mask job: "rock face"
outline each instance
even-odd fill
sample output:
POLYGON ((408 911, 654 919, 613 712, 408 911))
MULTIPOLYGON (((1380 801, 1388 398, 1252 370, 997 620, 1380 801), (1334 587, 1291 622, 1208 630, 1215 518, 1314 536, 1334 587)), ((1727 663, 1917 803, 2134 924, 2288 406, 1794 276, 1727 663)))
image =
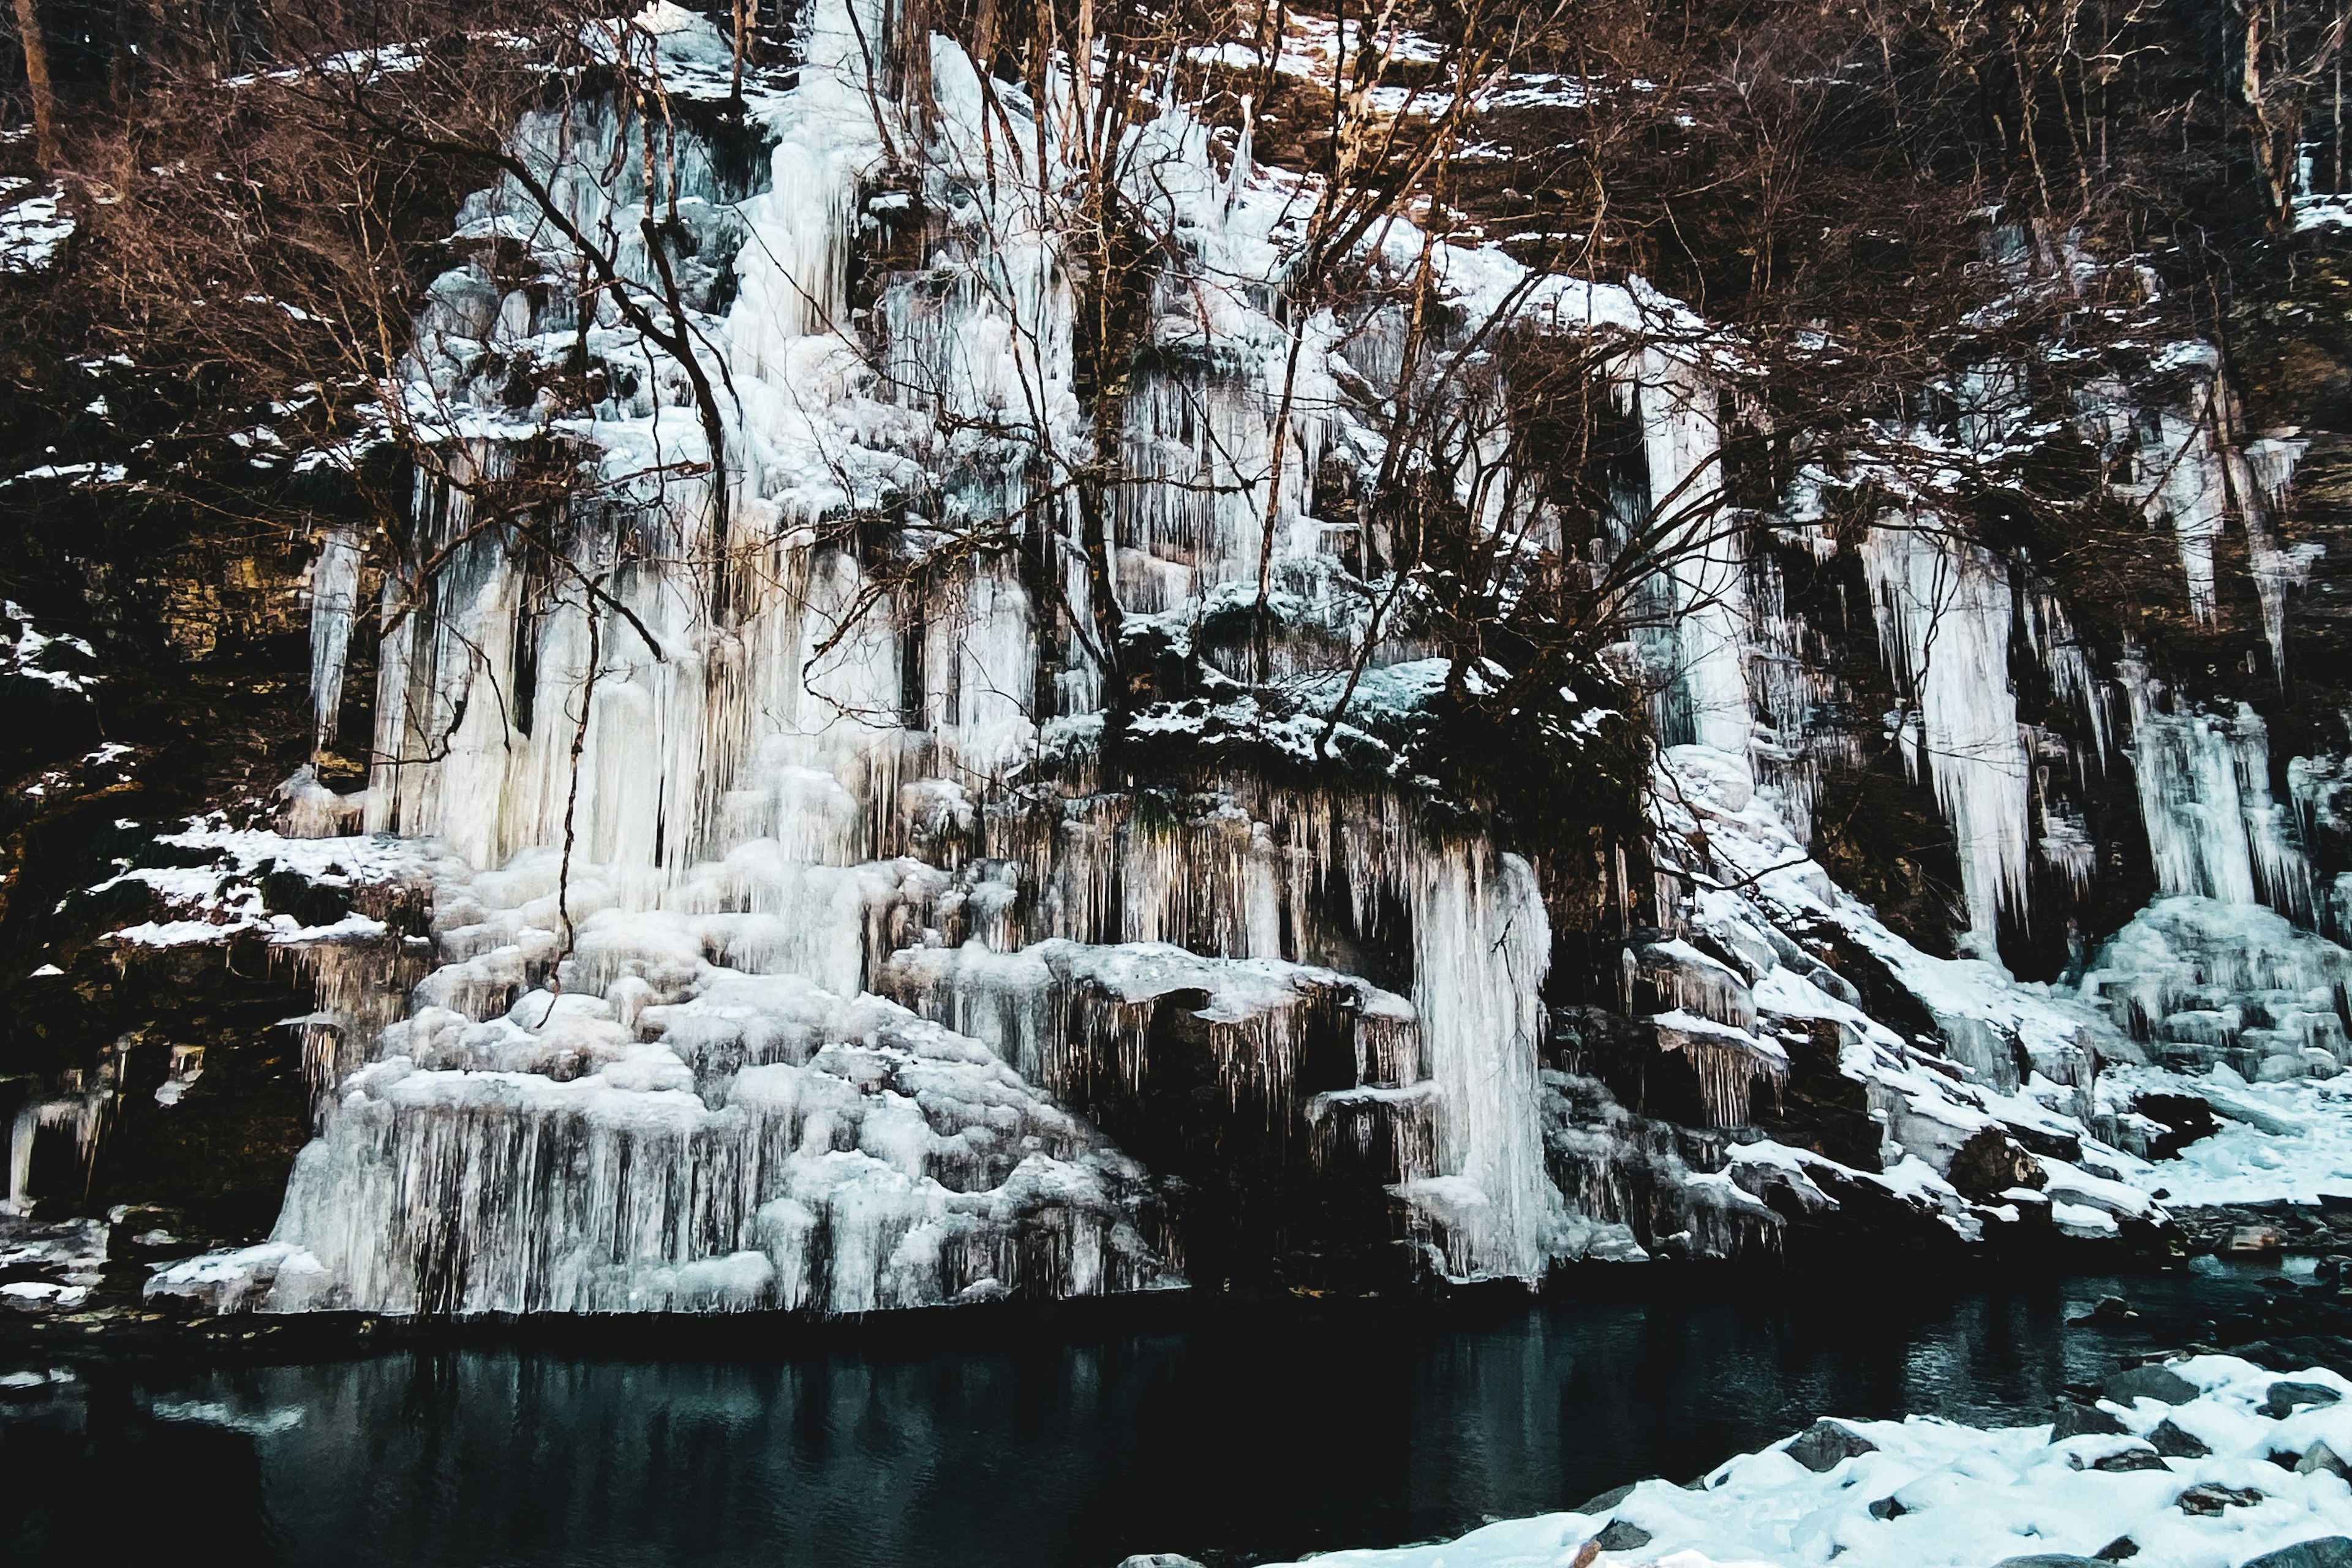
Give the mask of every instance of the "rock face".
MULTIPOLYGON (((2269 326, 2239 377, 2206 340, 2118 346, 2089 374, 2046 343, 1990 349, 1869 454, 1799 445, 1767 460, 1749 343, 1639 280, 1596 282, 1432 234, 1427 341, 1404 353, 1393 278, 1307 288, 1297 177, 1178 101, 1133 131, 1148 178, 1121 197, 1160 236, 1124 362, 1107 381, 1074 327, 1085 271, 996 172, 998 121, 1048 147, 1053 118, 944 36, 921 41, 928 103, 877 104, 866 50, 888 20, 864 0, 816 0, 786 71, 760 72, 738 117, 720 35, 677 6, 634 24, 682 111, 660 136, 611 96, 532 110, 509 138, 519 170, 467 199, 396 374, 417 416, 398 531, 329 517, 296 560, 249 554, 161 597, 163 640, 256 710, 170 790, 176 752, 102 742, 108 662, 11 603, 5 695, 74 746, 21 825, 5 926, 25 965, 5 1088, 14 1215, 62 1220, 168 1204, 167 1247, 239 1240, 159 1271, 150 1294, 216 1310, 835 1312, 1217 1284, 1379 1289, 1434 1279, 1538 1280, 1570 1263, 2166 1242, 2165 1162, 2227 1127, 2297 1133, 2252 1092, 2347 1066, 2347 734, 2281 676, 2337 635, 2319 603, 2336 585, 2295 465, 2326 495, 2344 453, 2299 414, 2269 326), (1416 440, 1500 602, 1639 564, 1583 643, 1472 648, 1445 609, 1463 573, 1381 518, 1416 440), (2166 577, 2137 620, 1998 499, 2061 457, 2084 477, 2064 517, 2158 541, 2166 577), (1559 412, 1493 336, 1572 356, 1592 444, 1520 493, 1559 412), (659 299, 684 338, 565 286, 607 245, 619 300, 659 299), (1511 448, 1387 424, 1423 404, 1511 448), (1638 553, 1695 486, 1727 499, 1638 553), (1567 491, 1607 498, 1576 533, 1567 491)), ((2024 296, 2046 289, 2021 228, 1992 226, 1981 265, 2024 296)))

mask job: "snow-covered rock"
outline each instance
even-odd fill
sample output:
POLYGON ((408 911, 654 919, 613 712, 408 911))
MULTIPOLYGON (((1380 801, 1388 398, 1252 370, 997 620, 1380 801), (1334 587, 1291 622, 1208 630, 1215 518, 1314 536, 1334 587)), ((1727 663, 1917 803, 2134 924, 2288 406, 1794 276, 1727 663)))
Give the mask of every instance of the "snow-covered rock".
POLYGON ((1322 1553, 1316 1563, 1354 1568, 1587 1568, 1594 1563, 1645 1568, 1807 1568, 1832 1563, 1855 1568, 2040 1568, 2126 1560, 2151 1568, 2233 1568, 2336 1563, 2352 1551, 2352 1484, 2316 1455, 2352 1443, 2352 1383, 2324 1370, 2283 1376, 2233 1357, 2203 1356, 2112 1380, 2117 1395, 2099 1404, 2116 1430, 2054 1437, 2050 1425, 1987 1430, 1934 1418, 1825 1421, 1777 1446, 1724 1462, 1687 1487, 1647 1479, 1578 1511, 1499 1522, 1443 1545, 1322 1553), (2158 1398, 2136 1387, 2162 1378, 2158 1398))

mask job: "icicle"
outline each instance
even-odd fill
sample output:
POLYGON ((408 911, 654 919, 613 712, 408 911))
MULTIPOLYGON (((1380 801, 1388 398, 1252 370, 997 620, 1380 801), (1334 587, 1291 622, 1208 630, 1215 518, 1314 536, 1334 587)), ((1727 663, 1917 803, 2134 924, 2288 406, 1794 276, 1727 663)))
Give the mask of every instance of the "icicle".
POLYGON ((1753 724, 1746 668, 1747 618, 1746 552, 1732 513, 1722 502, 1717 393, 1685 364, 1666 353, 1651 348, 1639 355, 1638 401, 1649 474, 1651 526, 1663 531, 1656 550, 1671 591, 1678 637, 1677 685, 1696 742, 1739 759, 1747 757, 1753 724))
POLYGON ((314 710, 314 749, 326 750, 332 744, 340 716, 352 624, 357 607, 363 548, 352 531, 339 529, 325 534, 310 574, 311 688, 314 710))
POLYGON ((2009 676, 2009 647, 2013 610, 2006 571, 1992 554, 1958 538, 1936 520, 1891 516, 1871 529, 1864 543, 1864 563, 1882 610, 1878 627, 1889 664, 1920 706, 1919 748, 1904 749, 1914 777, 1926 769, 1958 845, 1972 945, 1979 957, 1995 955, 1999 915, 2025 910, 2030 826, 2028 764, 2009 676))
POLYGON ((2234 718, 2178 710, 2140 660, 2126 659, 2118 671, 2130 701, 2133 739, 2131 751, 2151 856, 2159 885, 2165 893, 2200 895, 2239 906, 2265 902, 2296 921, 2309 921, 2313 912, 2310 868, 2290 830, 2286 812, 2271 798, 2266 727, 2256 713, 2242 702, 2234 718))
POLYGON ((1543 1016, 1539 991, 1549 961, 1550 930, 1532 872, 1525 861, 1474 842, 1424 854, 1412 879, 1416 1011, 1422 1021, 1422 1043, 1439 1100, 1438 1175, 1405 1184, 1402 1194, 1445 1227, 1447 1265, 1455 1274, 1538 1278, 1552 1253, 1561 1214, 1560 1197, 1546 1174, 1537 1107, 1537 1058, 1543 1016))

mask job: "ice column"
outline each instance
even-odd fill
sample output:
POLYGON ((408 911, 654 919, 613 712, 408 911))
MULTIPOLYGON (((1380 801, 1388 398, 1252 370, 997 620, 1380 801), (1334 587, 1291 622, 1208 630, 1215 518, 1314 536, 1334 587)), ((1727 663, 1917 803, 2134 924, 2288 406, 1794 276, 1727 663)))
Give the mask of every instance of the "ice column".
POLYGON ((333 741, 341 707, 363 551, 354 532, 339 528, 324 536, 310 578, 312 687, 314 704, 314 746, 325 750, 333 741))
POLYGON ((1549 967, 1550 934, 1536 877, 1526 860, 1475 842, 1423 852, 1412 872, 1415 1007, 1421 1019, 1426 1068, 1440 1097, 1439 1177, 1408 1185, 1403 1194, 1446 1223, 1449 1268, 1457 1274, 1535 1279, 1543 1271, 1560 1219, 1562 1202, 1546 1172, 1538 1110, 1538 1052, 1543 1016, 1540 989, 1549 967))
POLYGON ((1961 539, 1939 520, 1889 514, 1867 532, 1863 561, 1879 606, 1881 640, 1890 667, 1919 706, 1918 744, 1905 751, 1915 779, 1924 765, 1958 845, 1971 942, 1980 956, 1992 957, 2000 913, 2025 908, 2030 826, 2030 770, 2009 673, 2012 604, 2007 573, 1992 553, 1961 539))
POLYGON ((1650 489, 1651 527, 1662 536, 1656 550, 1670 587, 1676 626, 1677 687, 1689 712, 1696 742, 1743 760, 1748 754, 1752 724, 1745 662, 1747 620, 1746 561, 1743 543, 1720 500, 1720 434, 1716 391, 1685 364, 1659 350, 1647 348, 1640 356, 1638 399, 1650 489))

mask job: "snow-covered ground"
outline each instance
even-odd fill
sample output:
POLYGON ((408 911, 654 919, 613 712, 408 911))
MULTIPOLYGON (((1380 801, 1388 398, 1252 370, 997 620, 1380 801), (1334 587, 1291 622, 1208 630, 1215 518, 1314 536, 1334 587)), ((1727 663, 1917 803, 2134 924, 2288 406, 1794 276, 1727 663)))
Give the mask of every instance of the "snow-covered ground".
MULTIPOLYGON (((1444 1544, 1318 1555, 1318 1568, 1803 1568, 1834 1561, 1843 1568, 1984 1568, 2019 1559, 2041 1568, 2065 1568, 2098 1554, 2141 1568, 2242 1568, 2294 1543, 2352 1536, 2352 1491, 2333 1455, 2352 1452, 2352 1381, 2320 1370, 2281 1375, 2231 1356, 2207 1356, 2118 1375, 2099 1407, 2122 1431, 2053 1438, 2051 1426, 1985 1430, 1932 1418, 1824 1423, 1769 1448, 1727 1460, 1690 1489, 1653 1479, 1585 1510, 1499 1522, 1444 1544)), ((2352 1558, 2352 1540, 2342 1557, 2296 1552, 2275 1568, 2316 1568, 2352 1558)))
POLYGON ((2218 1131, 2186 1146, 2175 1159, 2124 1163, 2122 1173, 2127 1182, 2148 1192, 2163 1191, 2168 1208, 2285 1201, 2315 1205, 2323 1194, 2352 1195, 2352 1078, 2249 1084, 2224 1066, 2197 1078, 2150 1068, 2117 1068, 2106 1077, 2129 1091, 2184 1094, 2203 1098, 2217 1110, 2218 1131))

